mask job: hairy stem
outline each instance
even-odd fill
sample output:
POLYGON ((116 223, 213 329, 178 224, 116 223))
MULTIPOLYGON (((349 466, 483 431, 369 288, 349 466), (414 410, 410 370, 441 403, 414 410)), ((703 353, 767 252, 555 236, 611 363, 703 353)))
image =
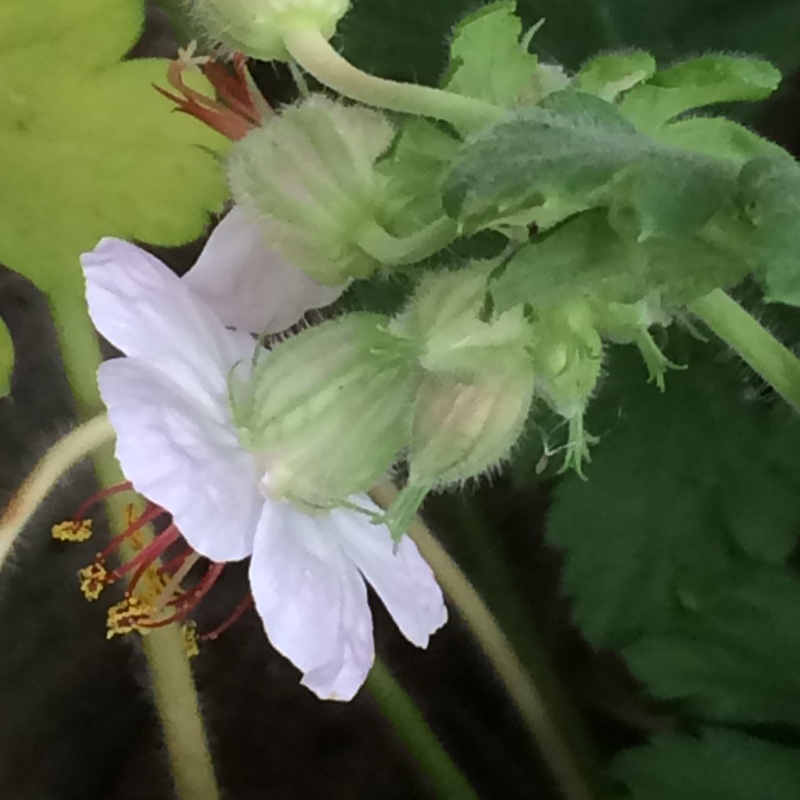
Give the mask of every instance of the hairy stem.
POLYGON ((708 326, 712 332, 734 349, 741 358, 769 383, 787 402, 800 412, 800 360, 740 305, 721 289, 716 289, 707 295, 691 304, 690 310, 708 326))
POLYGON ((366 225, 357 238, 357 245, 369 255, 388 266, 400 266, 416 263, 435 254, 452 243, 457 236, 457 226, 454 219, 443 217, 410 236, 394 237, 374 221, 366 225))
POLYGON ((366 683, 367 688, 373 696, 396 733, 404 742, 422 769, 427 775, 441 798, 458 798, 462 800, 478 800, 478 796, 461 773, 428 725, 412 700, 380 660, 376 659, 366 683))
MULTIPOLYGON (((593 800, 593 793, 584 772, 585 759, 572 752, 554 719, 538 687, 531 679, 497 621, 467 577, 418 516, 410 525, 408 533, 433 570, 438 581, 469 627, 516 706, 537 747, 546 761, 566 800, 593 800)), ((375 502, 387 509, 399 493, 391 484, 385 483, 370 492, 375 502)))
MULTIPOLYGON (((216 800, 220 797, 181 629, 176 625, 170 625, 152 632, 141 640, 148 663, 154 698, 160 718, 178 798, 182 800, 216 800)), ((99 347, 87 310, 80 285, 76 282, 51 295, 49 299, 65 369, 82 419, 86 419, 101 412, 103 407, 96 381, 96 373, 101 360, 99 347)), ((102 486, 109 486, 123 482, 124 478, 110 448, 105 448, 94 456, 96 473, 102 486)), ((124 527, 123 504, 111 498, 109 502, 109 517, 113 527, 124 527)))
POLYGON ((299 25, 284 33, 284 42, 288 51, 298 64, 322 83, 342 95, 370 106, 448 121, 461 130, 469 130, 496 122, 503 116, 505 110, 483 101, 434 88, 379 78, 355 68, 338 53, 318 30, 299 25))

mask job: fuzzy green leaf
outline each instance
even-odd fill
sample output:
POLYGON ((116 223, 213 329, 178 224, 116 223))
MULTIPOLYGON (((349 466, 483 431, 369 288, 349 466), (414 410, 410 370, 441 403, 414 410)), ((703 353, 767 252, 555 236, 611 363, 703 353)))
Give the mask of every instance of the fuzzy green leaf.
POLYGON ((793 159, 785 150, 734 121, 719 117, 695 117, 677 121, 660 128, 652 134, 660 143, 712 157, 727 159, 740 166, 749 160, 761 157, 770 157, 789 161, 793 159))
POLYGON ((227 145, 224 139, 192 118, 174 113, 172 104, 153 90, 153 83, 165 85, 167 61, 159 59, 119 61, 139 36, 143 21, 142 0, 86 0, 77 5, 57 0, 43 0, 32 5, 24 0, 5 0, 0 9, 0 72, 5 76, 0 92, 0 175, 4 192, 0 204, 0 262, 27 276, 46 292, 53 293, 66 284, 79 287, 78 254, 93 247, 102 236, 116 236, 174 246, 199 236, 211 211, 219 210, 226 194, 223 175, 215 156, 227 145))
POLYGON ((781 73, 771 63, 759 59, 722 55, 709 55, 689 60, 659 72, 624 95, 620 105, 621 111, 641 129, 651 131, 678 115, 692 109, 729 101, 760 100, 770 95, 781 82, 781 73))
POLYGON ((613 776, 628 787, 630 800, 778 800, 788 800, 800 793, 800 751, 736 732, 723 730, 706 730, 700 738, 671 735, 659 736, 645 746, 624 752, 617 758, 613 770, 613 776))
POLYGON ((573 91, 562 91, 547 96, 539 106, 514 112, 500 123, 477 134, 463 146, 445 183, 444 204, 449 213, 461 221, 466 229, 535 224, 543 230, 577 212, 600 205, 633 210, 639 220, 636 234, 641 238, 657 235, 688 235, 703 225, 724 201, 738 191, 736 167, 724 161, 661 145, 638 131, 624 118, 616 107, 592 95, 573 91))
POLYGON ((556 228, 523 245, 491 282, 490 288, 496 312, 500 313, 521 303, 527 303, 539 310, 580 295, 602 302, 630 303, 636 301, 657 290, 671 303, 682 305, 707 293, 716 287, 734 285, 748 273, 747 263, 696 237, 660 237, 642 242, 620 235, 609 223, 606 210, 591 210, 575 216, 556 228))
POLYGON ((797 622, 800 605, 800 581, 780 567, 764 567, 746 561, 725 573, 714 575, 712 582, 685 588, 683 595, 684 612, 669 630, 646 635, 625 650, 624 654, 632 670, 656 697, 665 700, 682 700, 693 714, 720 721, 743 723, 786 723, 800 725, 800 672, 795 668, 800 659, 800 627, 797 622))
POLYGON ((597 405, 604 418, 593 418, 590 405, 589 430, 603 434, 586 469, 586 481, 568 474, 557 487, 548 523, 549 541, 566 551, 564 586, 573 600, 575 620, 592 644, 614 647, 628 644, 646 631, 668 627, 680 611, 683 588, 700 576, 714 573, 743 552, 764 562, 780 563, 794 547, 799 516, 796 499, 800 490, 800 423, 747 399, 734 361, 717 361, 713 347, 684 341, 685 350, 668 353, 674 361, 691 364, 688 370, 669 372, 664 394, 646 383, 645 371, 622 352, 623 362, 611 361, 609 374, 622 383, 615 406, 597 405))
POLYGON ((742 191, 742 202, 747 215, 754 226, 753 243, 753 256, 756 273, 762 283, 769 301, 800 305, 800 196, 800 166, 782 159, 762 159, 752 160, 743 167, 740 176, 742 191))
POLYGON ((456 26, 451 47, 451 63, 443 84, 448 90, 488 101, 503 106, 514 105, 529 85, 537 68, 537 57, 527 51, 527 40, 520 42, 523 30, 521 20, 515 14, 516 0, 501 0, 483 7, 464 19, 456 26))
POLYGON ((595 95, 609 102, 615 100, 617 96, 652 76, 656 70, 656 62, 651 54, 640 50, 630 51, 632 52, 605 54, 597 56, 584 65, 575 78, 576 87, 582 91, 595 95))

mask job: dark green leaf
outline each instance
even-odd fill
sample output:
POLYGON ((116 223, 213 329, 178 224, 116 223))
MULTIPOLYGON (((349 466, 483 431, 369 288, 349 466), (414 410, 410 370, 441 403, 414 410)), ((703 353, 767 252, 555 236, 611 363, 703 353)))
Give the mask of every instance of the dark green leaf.
POLYGON ((679 616, 670 630, 646 635, 624 650, 624 654, 632 670, 658 699, 683 701, 690 711, 699 716, 725 722, 750 723, 786 723, 800 725, 800 673, 796 666, 800 661, 800 581, 780 567, 768 567, 744 561, 733 569, 713 576, 713 581, 686 587, 683 592, 684 614, 679 616))
POLYGON ((631 800, 756 800, 789 800, 800 795, 800 751, 773 744, 736 732, 720 730, 707 730, 700 738, 666 735, 655 738, 650 744, 624 753, 618 757, 612 775, 628 787, 631 800))
POLYGON ((690 364, 687 370, 669 372, 664 393, 645 383, 644 370, 614 361, 608 369, 616 385, 616 406, 602 405, 603 421, 593 422, 590 405, 589 430, 602 436, 586 472, 587 481, 568 474, 556 489, 548 524, 549 540, 566 551, 564 585, 574 602, 575 619, 586 637, 597 646, 627 645, 644 632, 668 627, 681 611, 681 591, 690 579, 715 572, 743 552, 767 562, 781 562, 794 547, 800 511, 795 500, 800 493, 800 425, 747 398, 739 377, 740 367, 731 360, 719 362, 712 346, 690 343, 685 353, 669 353, 673 359, 690 364), (747 514, 738 516, 747 501, 747 514))

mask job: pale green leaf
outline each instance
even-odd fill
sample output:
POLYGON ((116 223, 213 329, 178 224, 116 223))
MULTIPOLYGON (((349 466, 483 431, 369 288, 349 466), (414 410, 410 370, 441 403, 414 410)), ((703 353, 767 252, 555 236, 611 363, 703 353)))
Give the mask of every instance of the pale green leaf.
POLYGON ((500 0, 482 8, 465 18, 456 26, 452 43, 450 67, 444 81, 444 86, 451 91, 485 100, 503 106, 514 105, 531 82, 537 67, 537 57, 527 51, 527 40, 520 42, 523 30, 521 21, 515 14, 516 0, 500 0))
POLYGON ((622 112, 642 130, 653 131, 674 117, 689 110, 723 102, 764 99, 776 89, 781 79, 781 73, 768 62, 759 59, 725 55, 709 55, 692 59, 658 72, 646 82, 635 87, 625 94, 620 104, 622 112))
POLYGON ((656 70, 656 62, 651 54, 640 50, 629 51, 631 52, 603 54, 597 56, 584 65, 575 78, 576 89, 596 95, 607 101, 614 101, 618 95, 652 76, 656 70))
POLYGON ((49 294, 80 279, 77 255, 93 247, 102 236, 115 236, 167 245, 185 243, 202 233, 210 212, 219 210, 227 192, 218 158, 227 144, 222 137, 186 115, 174 113, 173 105, 153 89, 153 84, 165 85, 167 61, 159 59, 119 61, 141 33, 142 0, 84 0, 78 5, 55 0, 41 0, 33 5, 25 0, 4 0, 0 13, 0 103, 0 262, 27 276, 49 294))

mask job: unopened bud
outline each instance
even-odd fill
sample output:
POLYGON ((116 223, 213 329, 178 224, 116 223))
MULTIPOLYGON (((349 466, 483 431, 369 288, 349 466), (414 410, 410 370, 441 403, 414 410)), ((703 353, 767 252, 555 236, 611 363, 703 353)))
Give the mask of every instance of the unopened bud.
POLYGON ((386 317, 359 312, 314 327, 281 344, 255 368, 248 400, 233 410, 243 446, 252 451, 263 472, 263 489, 275 498, 285 498, 307 506, 325 507, 338 504, 353 493, 366 491, 381 478, 410 438, 412 405, 418 380, 414 361, 407 342, 398 339, 386 330, 386 317))
POLYGON ((491 266, 479 265, 468 269, 430 274, 421 281, 408 307, 393 323, 393 330, 414 341, 420 353, 420 362, 425 369, 435 372, 458 372, 470 374, 496 371, 498 364, 524 363, 529 360, 526 351, 533 333, 520 305, 494 317, 486 313, 487 282, 491 266))
POLYGON ((435 486, 462 481, 490 470, 505 458, 521 433, 532 402, 534 386, 533 367, 523 370, 511 370, 464 380, 453 374, 427 373, 421 385, 414 405, 414 420, 409 458, 409 483, 435 486))
POLYGON ((228 163, 228 176, 233 196, 237 203, 250 208, 261 222, 268 240, 288 262, 324 284, 339 285, 351 278, 367 277, 381 266, 381 262, 360 247, 358 241, 365 232, 382 223, 387 206, 384 198, 387 179, 375 171, 375 162, 389 147, 395 131, 384 115, 374 110, 337 103, 321 95, 315 95, 273 117, 233 146, 228 163))
POLYGON ((332 37, 339 21, 349 9, 350 0, 192 0, 192 11, 197 22, 211 39, 231 49, 262 60, 290 60, 284 44, 283 35, 289 28, 299 26, 318 31, 328 40, 332 37))

